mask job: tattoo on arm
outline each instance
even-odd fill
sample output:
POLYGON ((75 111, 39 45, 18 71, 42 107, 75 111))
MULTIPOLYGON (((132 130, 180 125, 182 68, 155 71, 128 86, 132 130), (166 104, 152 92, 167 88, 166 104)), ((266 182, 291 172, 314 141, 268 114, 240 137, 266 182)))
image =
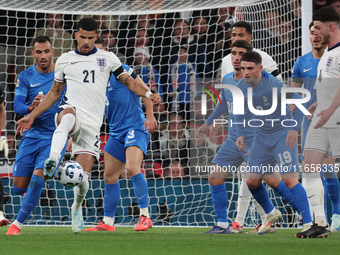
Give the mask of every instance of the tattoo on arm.
POLYGON ((51 90, 53 93, 54 94, 60 95, 58 94, 60 94, 63 87, 63 83, 58 82, 54 81, 52 86, 51 90))

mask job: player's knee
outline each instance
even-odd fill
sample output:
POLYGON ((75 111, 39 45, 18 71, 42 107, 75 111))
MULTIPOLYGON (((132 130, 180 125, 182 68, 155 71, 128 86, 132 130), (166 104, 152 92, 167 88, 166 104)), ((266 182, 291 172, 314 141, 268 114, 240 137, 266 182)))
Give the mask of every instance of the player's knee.
POLYGON ((283 180, 286 186, 290 189, 294 187, 298 182, 298 180, 294 178, 288 178, 283 180))
POLYGON ((210 185, 213 186, 220 185, 224 183, 225 181, 225 179, 221 178, 212 178, 210 176, 208 180, 210 185))
POLYGON ((264 179, 267 184, 274 189, 277 188, 281 181, 282 180, 278 178, 274 178, 268 177, 270 178, 266 178, 264 179))
POLYGON ((13 185, 13 189, 16 194, 18 195, 22 195, 27 192, 28 188, 23 188, 25 189, 17 187, 13 185))
POLYGON ((257 187, 261 184, 261 180, 257 178, 247 178, 246 183, 249 189, 253 189, 257 187))
POLYGON ((119 173, 110 172, 106 172, 105 170, 104 175, 104 182, 107 184, 113 184, 118 182, 119 178, 119 173))
POLYGON ((129 175, 132 176, 133 176, 140 173, 141 172, 140 167, 135 167, 131 165, 130 166, 127 162, 126 167, 126 169, 129 175))

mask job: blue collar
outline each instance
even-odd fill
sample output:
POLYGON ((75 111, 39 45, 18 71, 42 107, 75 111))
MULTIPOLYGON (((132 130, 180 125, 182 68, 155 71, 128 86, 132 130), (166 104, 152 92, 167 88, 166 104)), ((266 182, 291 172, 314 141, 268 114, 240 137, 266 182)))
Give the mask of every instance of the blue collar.
POLYGON ((335 48, 336 48, 340 46, 340 42, 338 43, 334 46, 333 47, 328 49, 328 51, 330 51, 334 49, 335 48))
POLYGON ((97 51, 97 49, 94 45, 94 47, 89 53, 85 55, 86 54, 82 54, 80 51, 79 52, 77 48, 75 48, 75 53, 79 55, 81 55, 88 56, 96 53, 97 51))

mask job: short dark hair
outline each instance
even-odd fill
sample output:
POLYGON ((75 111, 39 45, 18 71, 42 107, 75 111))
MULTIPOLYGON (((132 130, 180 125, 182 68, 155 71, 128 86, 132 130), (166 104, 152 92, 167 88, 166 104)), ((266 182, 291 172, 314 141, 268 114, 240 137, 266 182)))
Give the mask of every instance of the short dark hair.
POLYGON ((254 51, 249 51, 251 52, 247 52, 243 54, 241 58, 241 62, 244 61, 248 62, 252 62, 258 65, 260 64, 261 66, 262 62, 262 58, 260 54, 254 51))
POLYGON ((104 48, 104 41, 102 37, 98 36, 96 42, 95 40, 95 44, 101 44, 104 48))
POLYGON ((236 47, 242 48, 246 49, 247 52, 252 51, 252 46, 247 41, 243 40, 239 40, 235 41, 232 45, 231 48, 236 47))
POLYGON ((49 36, 46 36, 42 35, 44 36, 39 36, 34 39, 33 42, 32 46, 34 47, 35 43, 44 43, 48 41, 51 45, 52 46, 51 40, 50 40, 49 36))
MULTIPOLYGON (((309 28, 310 30, 313 25, 314 27, 313 21, 309 24, 309 28)), ((339 1, 340 1, 340 0, 339 0, 339 1)))
POLYGON ((235 27, 241 27, 245 28, 246 32, 249 32, 247 33, 252 34, 252 28, 251 24, 247 23, 249 22, 241 21, 237 21, 239 22, 235 22, 232 26, 231 29, 233 29, 235 27))
POLYGON ((96 31, 96 34, 98 28, 97 24, 95 20, 91 18, 83 18, 78 22, 77 31, 81 30, 80 29, 80 28, 86 31, 96 31))
POLYGON ((340 21, 340 14, 331 6, 325 6, 313 13, 313 21, 328 22, 335 22, 339 23, 340 21))

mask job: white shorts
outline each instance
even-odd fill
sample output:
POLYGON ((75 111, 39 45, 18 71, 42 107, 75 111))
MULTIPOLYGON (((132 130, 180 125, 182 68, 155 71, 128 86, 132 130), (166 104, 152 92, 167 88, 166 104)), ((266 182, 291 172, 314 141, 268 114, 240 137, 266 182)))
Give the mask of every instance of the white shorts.
POLYGON ((310 150, 322 152, 328 157, 329 156, 331 151, 333 157, 336 158, 340 158, 340 128, 323 128, 323 127, 316 129, 314 129, 314 125, 310 125, 306 138, 304 151, 309 150, 310 150))
POLYGON ((78 110, 78 112, 75 107, 65 104, 60 106, 60 108, 67 109, 71 109, 75 112, 76 118, 76 126, 74 132, 70 133, 70 135, 72 138, 72 158, 75 155, 84 153, 86 154, 90 154, 94 156, 99 160, 99 152, 101 140, 100 139, 100 127, 102 123, 98 124, 91 121, 88 115, 78 110))

